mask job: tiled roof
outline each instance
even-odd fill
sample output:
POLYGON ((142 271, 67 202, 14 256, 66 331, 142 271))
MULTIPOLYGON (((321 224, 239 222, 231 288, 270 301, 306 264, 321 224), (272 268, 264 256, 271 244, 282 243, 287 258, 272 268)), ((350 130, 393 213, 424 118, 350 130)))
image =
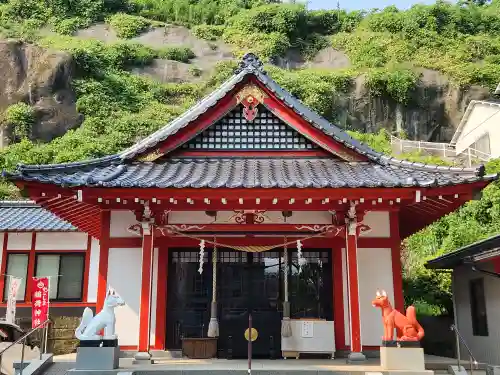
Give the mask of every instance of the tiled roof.
POLYGON ((0 201, 0 232, 11 231, 61 231, 78 231, 71 224, 63 220, 31 201, 0 201))
POLYGON ((243 57, 239 67, 231 78, 222 84, 219 88, 203 99, 169 124, 122 152, 119 156, 123 159, 130 159, 143 152, 151 148, 173 135, 212 108, 229 92, 239 83, 243 81, 247 76, 253 75, 290 108, 312 125, 339 142, 361 154, 373 159, 379 159, 382 155, 364 144, 355 139, 306 106, 299 100, 279 85, 264 71, 262 63, 254 54, 250 53, 243 57))
POLYGON ((471 260, 475 257, 482 256, 488 257, 488 255, 493 255, 498 256, 498 251, 500 248, 500 235, 496 235, 488 238, 465 246, 455 251, 433 259, 426 262, 425 267, 429 269, 451 269, 461 265, 471 260))
POLYGON ((418 186, 422 187, 447 185, 472 182, 482 179, 494 179, 497 175, 482 177, 473 172, 465 174, 462 168, 438 167, 431 168, 420 164, 405 162, 381 165, 371 162, 350 162, 338 161, 328 158, 311 157, 307 158, 253 158, 247 157, 213 158, 174 158, 153 162, 138 162, 116 165, 111 163, 83 168, 59 168, 53 171, 32 169, 23 171, 23 180, 57 184, 65 186, 99 186, 108 187, 213 188, 223 187, 234 188, 270 188, 274 187, 283 188, 295 187, 302 188, 310 187, 314 188, 371 187, 405 187, 418 186))

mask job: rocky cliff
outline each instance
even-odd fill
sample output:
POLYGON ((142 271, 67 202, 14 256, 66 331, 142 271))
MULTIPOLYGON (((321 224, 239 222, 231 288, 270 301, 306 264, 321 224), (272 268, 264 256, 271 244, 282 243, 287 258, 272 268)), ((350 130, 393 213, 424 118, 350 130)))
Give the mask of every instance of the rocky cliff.
MULTIPOLYGON (((20 102, 24 102, 31 105, 34 110, 35 122, 30 134, 30 138, 45 141, 49 141, 58 136, 62 135, 70 128, 78 127, 82 121, 82 116, 77 113, 75 105, 75 95, 71 88, 72 74, 72 59, 68 54, 46 50, 37 46, 17 41, 0 41, 0 114, 4 113, 8 106, 20 102)), ((10 133, 7 128, 6 134, 8 138, 10 133)))
POLYGON ((353 86, 347 95, 339 97, 334 104, 338 122, 342 126, 369 132, 374 132, 383 127, 391 131, 404 132, 409 139, 416 140, 445 142, 450 141, 470 101, 486 99, 490 96, 489 89, 479 86, 472 86, 465 88, 460 88, 450 84, 446 78, 438 72, 430 70, 421 70, 420 79, 407 104, 402 104, 387 96, 375 96, 371 95, 365 84, 365 80, 362 75, 356 79, 353 86))
MULTIPOLYGON (((461 119, 469 102, 474 99, 483 99, 489 96, 488 89, 478 86, 458 88, 450 84, 445 76, 435 71, 422 69, 419 82, 408 103, 404 105, 386 96, 372 96, 366 86, 365 78, 359 75, 346 94, 341 94, 331 101, 334 120, 344 127, 369 132, 375 132, 382 127, 395 131, 404 131, 410 139, 438 141, 449 141, 461 119)), ((67 53, 50 51, 37 46, 13 41, 2 41, 0 45, 0 114, 10 105, 22 101, 33 106, 36 120, 31 133, 31 138, 47 142, 82 123, 83 118, 76 110, 74 93, 71 88, 73 59, 67 53)), ((194 37, 188 29, 176 26, 167 33, 157 29, 143 35, 135 41, 156 48, 166 44, 190 46, 197 56, 191 64, 161 59, 157 59, 149 66, 134 68, 133 73, 149 76, 159 81, 166 82, 200 81, 209 77, 217 61, 232 59, 228 47, 219 42, 216 48, 194 37), (202 67, 202 74, 197 76, 190 73, 190 66, 202 67)), ((292 53, 284 59, 277 59, 276 64, 284 68, 294 69, 301 68, 335 69, 350 67, 349 59, 341 52, 328 47, 319 53, 312 61, 305 62, 292 53)), ((78 34, 83 38, 97 38, 107 42, 115 41, 116 37, 101 25, 97 25, 78 34)))

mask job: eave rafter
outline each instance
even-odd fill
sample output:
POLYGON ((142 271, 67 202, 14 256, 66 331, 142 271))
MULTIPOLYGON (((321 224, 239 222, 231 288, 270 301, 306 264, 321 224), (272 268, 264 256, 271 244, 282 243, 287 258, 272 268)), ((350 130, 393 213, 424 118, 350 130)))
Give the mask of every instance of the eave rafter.
POLYGON ((43 193, 34 195, 34 191, 30 191, 31 198, 42 207, 50 211, 60 218, 70 223, 80 230, 88 233, 93 237, 99 239, 101 236, 99 224, 100 222, 100 207, 86 203, 78 201, 78 197, 70 190, 62 191, 58 189, 58 191, 43 193), (64 195, 60 193, 65 193, 64 195))

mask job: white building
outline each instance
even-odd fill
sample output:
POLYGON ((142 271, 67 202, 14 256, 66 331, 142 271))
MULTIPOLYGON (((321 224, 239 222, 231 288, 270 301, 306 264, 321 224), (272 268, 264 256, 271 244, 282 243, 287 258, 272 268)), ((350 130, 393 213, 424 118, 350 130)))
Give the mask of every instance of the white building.
MULTIPOLYGON (((497 323, 500 317, 500 235, 498 235, 462 248, 458 250, 427 262, 426 267, 430 269, 452 269, 452 284, 455 324, 467 345, 478 362, 494 365, 500 365, 500 327, 497 323)), ((464 345, 461 345, 461 354, 463 359, 468 360, 469 355, 464 345)))
POLYGON ((456 155, 460 155, 468 153, 472 153, 472 157, 478 157, 482 160, 487 160, 490 158, 496 158, 500 157, 500 101, 487 100, 487 101, 472 100, 469 105, 450 143, 451 147, 455 147, 456 155))

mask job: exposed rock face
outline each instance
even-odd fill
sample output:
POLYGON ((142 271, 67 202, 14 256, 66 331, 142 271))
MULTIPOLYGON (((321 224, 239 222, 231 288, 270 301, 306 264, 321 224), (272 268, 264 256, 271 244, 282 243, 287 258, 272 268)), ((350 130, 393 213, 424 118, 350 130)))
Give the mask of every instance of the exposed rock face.
MULTIPOLYGON (((488 98, 490 94, 486 88, 479 86, 472 86, 466 89, 461 89, 451 85, 446 77, 439 72, 426 69, 420 69, 420 81, 407 104, 401 104, 387 96, 371 96, 365 83, 365 76, 359 76, 354 82, 347 94, 339 94, 332 104, 332 110, 337 124, 345 128, 354 129, 364 132, 376 132, 381 128, 385 128, 390 131, 405 132, 409 139, 431 141, 450 141, 470 101, 488 98)), ((345 69, 351 66, 349 58, 341 51, 329 47, 320 51, 311 61, 305 62, 297 51, 290 50, 285 57, 276 59, 275 64, 286 69, 310 68, 325 69, 345 69)))
MULTIPOLYGON (((422 69, 419 85, 406 105, 400 104, 387 96, 371 97, 363 76, 357 78, 347 94, 339 94, 332 102, 332 112, 339 126, 367 132, 375 132, 382 127, 392 131, 404 131, 410 139, 449 142, 470 101, 485 99, 490 95, 486 88, 476 86, 460 89, 450 84, 445 76, 435 71, 422 69)), ((35 110, 36 122, 32 129, 31 138, 46 141, 62 135, 69 129, 79 126, 84 118, 76 112, 75 95, 70 86, 72 78, 72 58, 66 53, 48 50, 35 46, 12 41, 0 41, 0 115, 10 105, 21 101, 31 104, 35 110)), ((197 55, 191 65, 169 60, 157 60, 150 66, 133 69, 135 73, 149 76, 163 82, 191 82, 205 79, 211 74, 216 62, 233 58, 226 45, 218 43, 216 48, 206 42, 196 39, 189 30, 176 26, 167 30, 155 29, 139 37, 135 40, 154 47, 178 45, 190 46, 197 55), (193 74, 192 66, 202 68, 201 74, 193 74)), ((336 69, 350 67, 350 60, 341 52, 330 47, 319 52, 315 59, 306 63, 292 51, 284 58, 276 61, 277 65, 292 69, 304 67, 324 69, 336 69)), ((81 32, 79 37, 95 37, 108 42, 116 40, 116 36, 103 25, 97 25, 81 32)))
MULTIPOLYGON (((150 47, 160 49, 164 47, 188 47, 193 51, 196 56, 187 64, 181 62, 164 59, 156 59, 150 66, 133 68, 133 72, 137 74, 148 76, 161 82, 193 82, 208 78, 216 64, 221 61, 234 59, 231 47, 220 41, 215 41, 211 42, 197 38, 193 34, 188 28, 181 26, 169 25, 166 27, 156 27, 134 38, 130 39, 131 42, 140 43, 150 47), (193 68, 199 69, 199 74, 193 74, 193 68)), ((109 43, 120 41, 116 34, 107 24, 98 23, 86 29, 78 31, 75 35, 81 38, 94 39, 109 43)))
POLYGON ((386 96, 375 97, 371 96, 365 84, 365 79, 362 75, 356 79, 348 95, 339 95, 334 104, 334 112, 340 125, 366 132, 375 132, 383 127, 391 131, 404 131, 409 139, 431 141, 450 141, 468 105, 471 100, 482 100, 487 98, 491 95, 488 89, 480 86, 471 86, 466 89, 461 89, 449 83, 445 76, 435 71, 422 69, 420 81, 407 104, 403 105, 386 96))
POLYGON ((70 56, 61 52, 50 51, 36 46, 14 41, 0 41, 0 113, 3 113, 8 106, 22 101, 29 104, 34 108, 36 121, 32 129, 30 136, 34 139, 49 141, 56 137, 63 135, 68 129, 79 126, 83 117, 77 113, 75 106, 75 96, 70 86, 72 73, 72 60, 70 56))

